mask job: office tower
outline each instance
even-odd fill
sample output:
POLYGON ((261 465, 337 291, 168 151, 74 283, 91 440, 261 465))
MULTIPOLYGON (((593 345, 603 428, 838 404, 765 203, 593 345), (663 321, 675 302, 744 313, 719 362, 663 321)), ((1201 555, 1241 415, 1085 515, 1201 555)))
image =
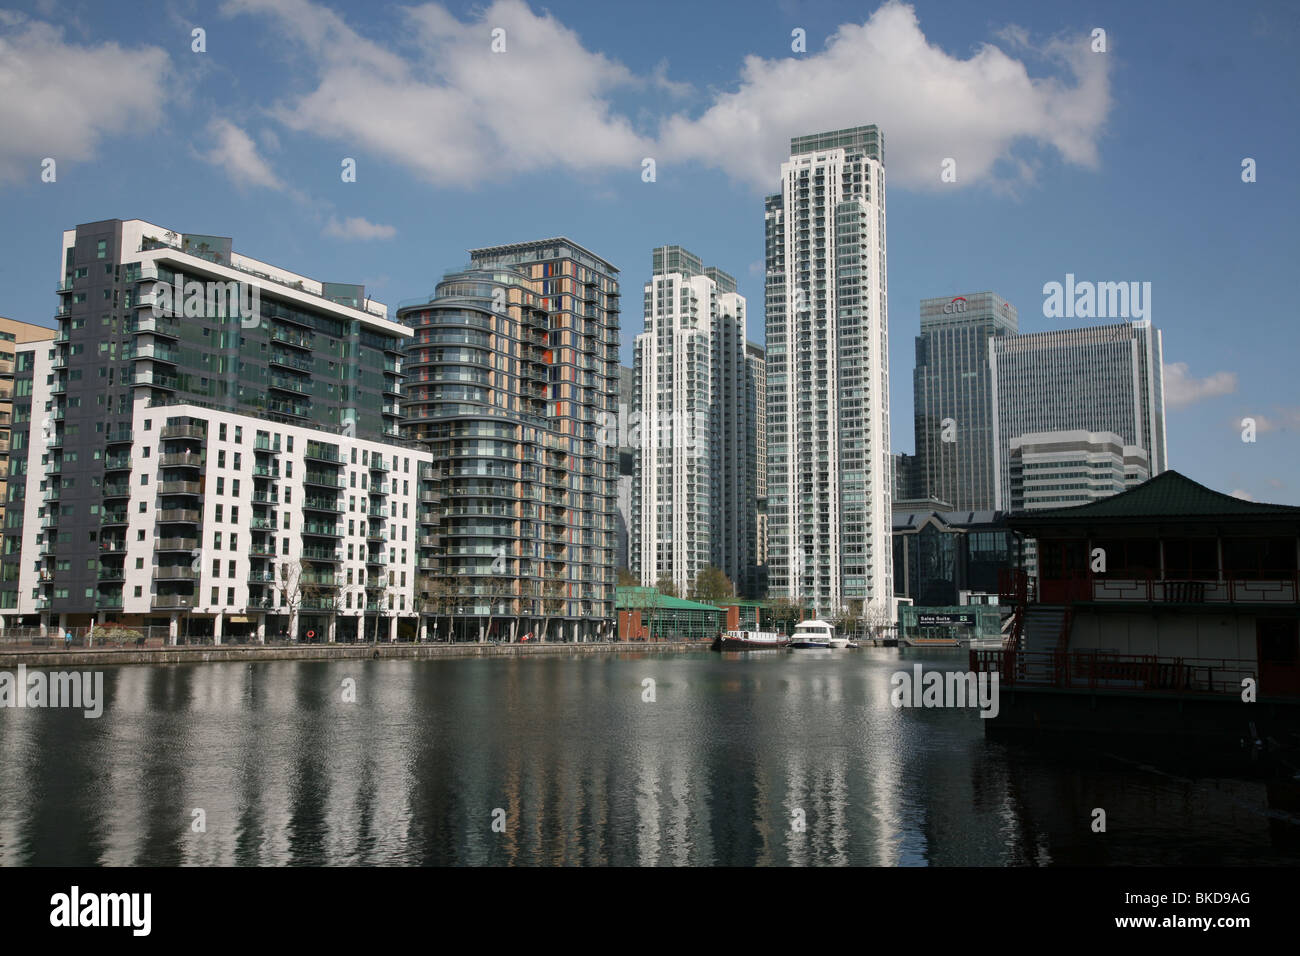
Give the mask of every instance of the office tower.
POLYGON ((1091 432, 1109 431, 1117 434, 1125 445, 1136 445, 1148 454, 1152 478, 1167 469, 1161 335, 1147 319, 1129 323, 993 338, 990 343, 992 386, 995 397, 994 430, 998 451, 997 506, 1004 509, 1010 507, 1010 440, 1030 433, 1080 429, 1091 432))
POLYGON ((981 292, 951 297, 932 298, 921 300, 920 334, 915 341, 914 402, 916 469, 914 491, 908 498, 934 497, 951 503, 955 510, 985 510, 995 508, 997 454, 993 434, 993 399, 988 343, 991 338, 1016 335, 1018 328, 1016 310, 994 292, 981 292))
POLYGON ((24 623, 76 627, 95 621, 166 628, 170 636, 248 639, 285 632, 303 639, 349 639, 367 632, 363 614, 373 612, 369 634, 413 636, 418 626, 414 604, 415 546, 396 519, 413 505, 412 469, 430 460, 426 451, 397 445, 402 343, 408 332, 356 286, 322 283, 234 252, 229 238, 177 233, 139 220, 86 223, 63 235, 58 333, 52 344, 20 348, 16 375, 25 380, 26 447, 15 447, 10 463, 25 470, 21 497, 11 488, 11 502, 25 514, 21 529, 6 529, 1 604, 24 623))
MULTIPOLYGON (((13 409, 14 377, 17 345, 52 340, 57 332, 53 329, 7 318, 0 317, 0 528, 7 528, 5 504, 9 498, 7 485, 11 440, 11 430, 14 424, 13 409)), ((15 514, 15 523, 21 523, 22 513, 20 508, 15 514)))
MULTIPOLYGON (((1009 506, 1011 511, 1030 511, 1079 505, 1111 496, 1150 479, 1149 456, 1141 447, 1126 443, 1115 433, 1076 429, 1033 433, 1012 438, 1009 444, 1009 506)), ((1024 567, 1031 578, 1038 577, 1038 542, 1030 537, 1026 541, 1024 567)))
POLYGON ((753 516, 754 538, 753 566, 742 589, 745 596, 754 599, 764 598, 767 590, 768 536, 767 501, 767 392, 766 349, 755 342, 746 342, 746 393, 748 434, 746 471, 754 486, 751 509, 753 516))
POLYGON ((470 250, 469 270, 446 277, 429 303, 401 309, 402 318, 417 327, 419 337, 412 354, 421 390, 407 406, 406 434, 427 441, 439 463, 426 493, 441 506, 426 509, 421 561, 432 580, 431 601, 455 609, 458 593, 501 619, 503 604, 514 616, 496 624, 501 637, 507 628, 551 640, 590 640, 611 633, 614 626, 617 444, 619 294, 616 267, 568 239, 556 238, 470 250))
POLYGON ((891 458, 891 497, 896 510, 897 502, 909 500, 918 497, 914 490, 917 486, 917 456, 905 453, 892 453, 891 458))
POLYGON ((1033 433, 1012 438, 1009 445, 1010 463, 1010 509, 1014 511, 1037 510, 1082 504, 1110 496, 1142 483, 1150 477, 1148 456, 1144 449, 1125 442, 1114 432, 1094 432, 1078 429, 1074 430, 1033 433))
POLYGON ((888 611, 892 598, 886 229, 883 137, 874 125, 792 139, 790 159, 781 166, 781 192, 766 199, 766 340, 768 371, 768 508, 771 593, 801 600, 823 615, 833 615, 853 603, 888 611))
POLYGON ((748 470, 750 432, 747 375, 745 299, 738 294, 734 278, 715 268, 706 268, 699 257, 678 246, 663 246, 653 251, 651 281, 644 286, 644 330, 635 341, 635 370, 640 389, 641 457, 633 531, 642 583, 650 587, 667 576, 682 596, 690 593, 699 574, 710 566, 718 567, 739 587, 753 562, 753 476, 748 470))

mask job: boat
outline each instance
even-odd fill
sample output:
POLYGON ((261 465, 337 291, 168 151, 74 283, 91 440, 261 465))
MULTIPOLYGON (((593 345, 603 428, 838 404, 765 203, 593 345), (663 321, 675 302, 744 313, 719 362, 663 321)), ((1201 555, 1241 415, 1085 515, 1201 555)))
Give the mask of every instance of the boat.
POLYGON ((834 626, 827 622, 818 620, 808 620, 797 624, 788 646, 794 649, 842 649, 848 646, 849 642, 847 638, 836 636, 834 626))
POLYGON ((775 632, 747 631, 726 631, 718 636, 713 643, 712 650, 746 650, 783 648, 789 645, 790 640, 786 635, 775 632))

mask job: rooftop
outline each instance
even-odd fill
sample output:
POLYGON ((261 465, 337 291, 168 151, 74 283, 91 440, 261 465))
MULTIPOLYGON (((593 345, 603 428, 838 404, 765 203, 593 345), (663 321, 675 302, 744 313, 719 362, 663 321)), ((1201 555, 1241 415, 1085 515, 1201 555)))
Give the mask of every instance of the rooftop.
POLYGON ((861 150, 883 164, 884 160, 883 136, 877 125, 868 125, 818 133, 791 138, 791 156, 840 148, 848 150, 861 150))
POLYGON ((1300 521, 1300 506, 1294 506, 1248 501, 1210 489, 1170 469, 1133 488, 1097 501, 1073 507, 1040 510, 1014 516, 1010 521, 1017 526, 1049 521, 1083 522, 1099 519, 1154 518, 1282 518, 1300 521))
POLYGON ((643 587, 617 587, 616 606, 622 608, 646 608, 651 607, 657 610, 690 610, 720 612, 721 608, 712 604, 701 603, 661 594, 655 588, 643 587))
POLYGON ((618 268, 593 252, 568 238, 563 236, 544 239, 469 249, 471 259, 476 266, 481 264, 480 260, 539 261, 555 258, 575 258, 580 261, 591 260, 583 264, 603 269, 614 275, 620 272, 618 268), (572 255, 565 256, 560 247, 566 247, 572 255))

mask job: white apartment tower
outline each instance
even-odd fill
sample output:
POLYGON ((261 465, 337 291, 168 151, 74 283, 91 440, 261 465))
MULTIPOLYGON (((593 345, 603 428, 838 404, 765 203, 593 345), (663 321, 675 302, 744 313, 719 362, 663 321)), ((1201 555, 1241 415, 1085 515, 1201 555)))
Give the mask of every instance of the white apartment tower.
POLYGON ((747 467, 751 409, 747 403, 746 304, 730 274, 705 266, 699 257, 676 245, 654 249, 651 280, 644 288, 644 332, 635 339, 635 384, 640 420, 640 453, 636 460, 631 549, 633 570, 648 587, 669 576, 680 595, 688 595, 699 573, 711 565, 720 568, 737 587, 753 562, 755 481, 747 467))
POLYGON ((769 592, 802 601, 821 615, 832 615, 851 605, 889 609, 893 592, 892 577, 885 186, 883 136, 875 125, 793 138, 790 159, 781 166, 781 192, 766 199, 766 315, 768 456, 769 592))

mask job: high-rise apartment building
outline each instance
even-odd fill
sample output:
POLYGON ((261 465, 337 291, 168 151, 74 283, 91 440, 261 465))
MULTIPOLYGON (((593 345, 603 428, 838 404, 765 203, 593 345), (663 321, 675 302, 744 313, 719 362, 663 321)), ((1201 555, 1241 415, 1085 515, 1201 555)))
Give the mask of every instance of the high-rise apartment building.
MULTIPOLYGON (((16 346, 32 342, 52 341, 56 333, 54 329, 6 318, 0 316, 0 529, 6 527, 5 514, 5 503, 8 499, 7 485, 11 436, 13 421, 13 401, 16 355, 16 346)), ((21 511, 17 519, 21 522, 21 511)))
POLYGON ((821 614, 832 615, 854 603, 887 609, 892 600, 886 226, 883 136, 875 125, 793 138, 790 159, 781 166, 781 192, 766 199, 766 343, 767 353, 769 577, 771 593, 801 600, 821 614))
POLYGON ((402 520, 415 508, 417 472, 432 456, 398 441, 402 343, 409 333, 357 286, 319 282, 234 252, 229 238, 181 234, 136 219, 84 224, 65 233, 60 254, 58 334, 52 342, 19 347, 14 418, 23 420, 23 438, 11 448, 9 506, 23 517, 5 528, 0 610, 12 622, 76 627, 95 621, 168 627, 170 632, 240 639, 291 632, 301 639, 349 639, 366 633, 365 614, 373 614, 370 634, 413 634, 418 626, 414 598, 417 545, 402 520))
POLYGON ((680 594, 688 594, 701 571, 718 566, 736 586, 742 586, 753 565, 755 487, 750 449, 752 402, 748 385, 750 370, 746 349, 746 304, 730 274, 704 265, 699 257, 678 246, 663 246, 653 251, 651 280, 644 287, 644 332, 636 337, 635 368, 641 415, 641 452, 633 524, 633 547, 641 580, 648 586, 667 576, 680 594))
POLYGON ((1016 309, 992 291, 921 300, 920 333, 915 342, 916 362, 913 376, 915 444, 916 454, 913 498, 933 497, 952 503, 954 510, 991 510, 996 502, 997 453, 994 438, 989 339, 1017 335, 1018 321, 1016 309))
POLYGON ((1147 319, 1127 323, 993 338, 990 343, 991 383, 995 397, 994 432, 998 452, 997 507, 1010 508, 1010 440, 1031 433, 1080 429, 1091 432, 1114 432, 1124 444, 1137 446, 1147 454, 1152 478, 1167 469, 1161 334, 1147 319))
POLYGON ((749 598, 763 598, 767 592, 768 534, 767 501, 767 388, 766 351, 763 346, 753 342, 747 342, 745 347, 747 368, 746 403, 749 410, 747 419, 749 430, 747 448, 746 471, 752 478, 754 489, 751 506, 755 539, 752 570, 747 574, 742 592, 749 598))
POLYGON ((426 599, 445 629, 485 628, 500 637, 530 632, 547 640, 588 640, 612 633, 614 619, 617 455, 615 429, 605 429, 617 413, 619 305, 617 268, 569 239, 558 238, 471 250, 469 269, 446 276, 429 302, 402 307, 400 317, 416 329, 409 354, 406 436, 426 443, 436 460, 424 492, 430 505, 421 515, 420 562, 426 599))
POLYGON ((617 450, 618 466, 616 512, 616 568, 630 571, 632 564, 630 552, 631 532, 635 491, 636 461, 640 454, 639 445, 631 444, 639 434, 639 416, 636 407, 635 369, 620 365, 618 370, 619 376, 619 395, 617 417, 617 450))

